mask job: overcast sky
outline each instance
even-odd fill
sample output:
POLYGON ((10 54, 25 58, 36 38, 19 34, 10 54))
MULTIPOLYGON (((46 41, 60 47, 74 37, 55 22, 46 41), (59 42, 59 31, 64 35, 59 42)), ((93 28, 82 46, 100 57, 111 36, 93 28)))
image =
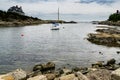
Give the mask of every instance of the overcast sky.
POLYGON ((27 15, 41 18, 42 19, 56 19, 57 14, 56 16, 58 5, 60 9, 60 19, 68 20, 83 21, 100 20, 106 20, 110 14, 115 12, 116 10, 120 10, 120 0, 0 0, 0 9, 2 10, 6 10, 10 7, 16 5, 22 6, 23 10, 26 14, 27 15))

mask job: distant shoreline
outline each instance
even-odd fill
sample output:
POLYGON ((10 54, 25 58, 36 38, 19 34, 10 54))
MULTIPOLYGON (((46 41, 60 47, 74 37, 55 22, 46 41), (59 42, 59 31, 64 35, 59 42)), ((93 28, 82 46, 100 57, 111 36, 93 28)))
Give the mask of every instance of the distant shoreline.
POLYGON ((17 13, 12 12, 8 12, 0 10, 0 27, 10 27, 15 26, 13 27, 21 26, 34 25, 43 24, 47 24, 55 22, 60 23, 78 23, 74 21, 69 21, 69 22, 61 20, 43 20, 36 17, 32 17, 25 15, 21 15, 17 13))
POLYGON ((41 21, 35 21, 31 22, 27 21, 23 21, 17 22, 18 21, 11 22, 1 21, 0 23, 0 27, 13 27, 17 26, 15 27, 21 26, 32 25, 36 25, 41 23, 41 21))
POLYGON ((120 21, 115 22, 111 21, 101 21, 99 22, 98 20, 98 24, 108 25, 119 26, 120 26, 120 21))
MULTIPOLYGON (((36 21, 15 21, 11 22, 7 21, 0 21, 0 27, 15 27, 22 26, 33 25, 46 24, 50 24, 54 21, 53 20, 38 20, 36 21)), ((71 22, 61 21, 59 22, 57 21, 54 22, 62 23, 66 23, 64 24, 71 23, 73 24, 76 23, 78 22, 70 21, 71 22)))
POLYGON ((98 20, 98 24, 100 24, 111 25, 116 26, 120 26, 120 13, 118 9, 115 13, 111 14, 107 20, 105 21, 101 21, 99 22, 98 20))

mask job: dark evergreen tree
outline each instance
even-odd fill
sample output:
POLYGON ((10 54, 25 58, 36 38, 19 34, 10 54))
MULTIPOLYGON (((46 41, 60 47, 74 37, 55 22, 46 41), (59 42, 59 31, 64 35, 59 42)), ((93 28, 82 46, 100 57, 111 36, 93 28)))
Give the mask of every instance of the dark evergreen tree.
POLYGON ((113 22, 120 21, 120 14, 115 13, 110 15, 108 20, 111 21, 115 21, 113 22))
POLYGON ((22 15, 15 13, 11 12, 7 12, 0 10, 0 20, 3 21, 13 21, 20 20, 18 21, 31 20, 42 20, 37 18, 26 16, 27 15, 22 15))

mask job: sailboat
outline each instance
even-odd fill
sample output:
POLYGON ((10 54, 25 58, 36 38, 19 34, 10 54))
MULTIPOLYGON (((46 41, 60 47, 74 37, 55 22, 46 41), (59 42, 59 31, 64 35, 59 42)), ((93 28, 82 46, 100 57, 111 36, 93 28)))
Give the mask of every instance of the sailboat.
POLYGON ((60 29, 59 20, 59 6, 58 8, 58 20, 57 21, 52 23, 52 25, 51 30, 59 30, 60 29))

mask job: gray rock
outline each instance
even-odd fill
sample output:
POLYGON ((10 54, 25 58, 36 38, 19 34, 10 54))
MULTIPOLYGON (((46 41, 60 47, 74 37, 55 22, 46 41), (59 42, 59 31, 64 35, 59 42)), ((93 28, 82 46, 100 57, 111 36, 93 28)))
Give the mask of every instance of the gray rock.
POLYGON ((82 67, 81 66, 80 71, 82 74, 87 74, 89 71, 87 67, 82 67))
POLYGON ((55 78, 54 80, 61 80, 59 78, 55 78))
POLYGON ((72 69, 74 72, 78 72, 79 71, 83 74, 87 74, 89 71, 87 67, 76 67, 72 69))
POLYGON ((99 69, 95 68, 88 68, 89 73, 91 71, 97 71, 99 69))
POLYGON ((27 78, 33 77, 38 75, 42 75, 41 71, 36 71, 29 73, 27 76, 27 78))
POLYGON ((116 61, 114 58, 107 61, 107 66, 114 65, 116 61))
POLYGON ((50 69, 55 68, 55 64, 53 62, 49 62, 46 64, 42 64, 42 68, 45 69, 50 69))
POLYGON ((120 51, 115 52, 118 54, 120 54, 120 51))
POLYGON ((108 66, 105 66, 106 69, 111 70, 115 70, 119 68, 120 66, 120 65, 116 64, 108 66))
POLYGON ((111 72, 105 69, 100 69, 93 71, 89 72, 86 76, 87 76, 89 80, 111 80, 111 72))
POLYGON ((44 71, 52 69, 55 69, 55 64, 53 62, 49 62, 46 64, 40 64, 36 65, 33 67, 33 71, 39 71, 37 70, 41 71, 44 71))
POLYGON ((14 76, 15 80, 18 80, 26 78, 27 74, 26 72, 21 69, 18 69, 10 73, 11 74, 14 76))
POLYGON ((74 75, 76 74, 70 74, 68 75, 62 76, 57 80, 78 80, 78 78, 74 75))
POLYGON ((61 75, 60 71, 55 71, 55 73, 56 77, 60 77, 61 75))
POLYGON ((80 72, 77 72, 76 75, 77 76, 79 80, 89 80, 87 77, 80 72))
POLYGON ((42 70, 42 66, 43 65, 40 64, 36 65, 33 67, 33 71, 39 71, 37 70, 41 71, 42 70))
POLYGON ((80 71, 80 68, 78 67, 76 67, 72 69, 75 73, 76 72, 80 71))
POLYGON ((111 73, 112 80, 120 80, 120 68, 116 70, 111 73))
POLYGON ((26 72, 21 69, 18 69, 14 71, 0 76, 0 80, 3 80, 1 79, 6 80, 20 80, 25 79, 27 75, 26 72))
POLYGON ((30 78, 26 79, 28 80, 47 80, 46 76, 42 75, 40 75, 30 78))
POLYGON ((47 80, 54 80, 56 76, 55 74, 45 74, 45 75, 47 78, 47 80))
POLYGON ((68 69, 64 68, 66 69, 63 69, 61 70, 63 74, 66 74, 67 75, 72 73, 72 70, 68 69))
POLYGON ((0 75, 0 80, 14 80, 14 77, 12 75, 4 74, 2 75, 0 75))
POLYGON ((98 68, 103 67, 103 62, 99 61, 94 64, 92 64, 93 69, 94 68, 98 68))

